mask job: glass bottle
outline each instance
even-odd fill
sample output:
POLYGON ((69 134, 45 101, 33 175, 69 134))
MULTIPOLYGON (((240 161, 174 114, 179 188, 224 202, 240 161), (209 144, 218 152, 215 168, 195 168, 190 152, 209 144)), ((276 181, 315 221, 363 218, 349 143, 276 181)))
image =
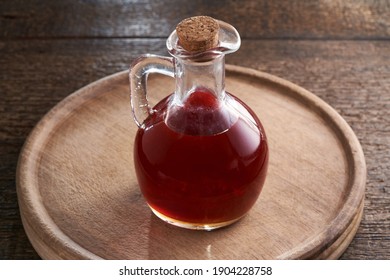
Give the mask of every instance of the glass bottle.
POLYGON ((167 38, 167 48, 173 58, 153 55, 144 55, 134 61, 130 68, 131 105, 134 119, 138 127, 134 145, 134 163, 139 186, 146 201, 154 213, 163 220, 183 228, 210 230, 228 225, 238 220, 248 212, 256 201, 262 189, 266 175, 268 163, 268 146, 264 129, 255 113, 243 102, 233 95, 225 91, 225 54, 232 53, 238 49, 241 42, 238 32, 229 24, 206 17, 194 17, 186 20, 194 21, 200 20, 192 29, 200 26, 207 29, 210 19, 218 23, 216 44, 206 49, 194 51, 183 48, 185 38, 178 40, 178 28, 167 38), (154 108, 150 108, 147 99, 146 81, 149 73, 161 73, 175 78, 175 92, 159 102, 154 108))

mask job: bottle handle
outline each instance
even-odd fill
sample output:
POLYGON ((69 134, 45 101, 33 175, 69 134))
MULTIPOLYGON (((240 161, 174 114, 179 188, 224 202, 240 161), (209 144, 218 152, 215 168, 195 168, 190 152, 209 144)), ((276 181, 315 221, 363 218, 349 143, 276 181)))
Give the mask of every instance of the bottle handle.
POLYGON ((153 109, 149 105, 147 97, 147 81, 149 73, 157 73, 169 76, 174 78, 173 58, 169 57, 160 56, 149 54, 145 54, 136 59, 131 65, 129 70, 130 90, 131 107, 132 109, 133 117, 138 127, 142 127, 145 120, 153 113, 153 109))

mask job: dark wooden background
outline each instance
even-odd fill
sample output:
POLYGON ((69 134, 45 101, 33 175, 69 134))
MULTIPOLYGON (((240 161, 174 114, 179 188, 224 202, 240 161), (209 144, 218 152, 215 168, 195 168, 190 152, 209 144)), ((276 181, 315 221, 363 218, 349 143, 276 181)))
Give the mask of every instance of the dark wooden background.
POLYGON ((35 259, 39 258, 27 239, 20 219, 15 186, 15 171, 19 153, 26 138, 40 118, 58 102, 77 89, 104 76, 126 69, 133 59, 144 53, 166 54, 165 39, 181 19, 195 15, 209 15, 233 24, 239 31, 243 40, 241 50, 227 57, 227 63, 250 67, 276 75, 302 86, 323 99, 337 110, 348 122, 361 142, 366 158, 368 175, 364 216, 357 234, 342 259, 390 259, 390 0, 331 0, 287 1, 279 0, 211 1, 194 0, 188 1, 108 0, 40 0, 1 0, 0 5, 0 230, 0 259, 35 259))

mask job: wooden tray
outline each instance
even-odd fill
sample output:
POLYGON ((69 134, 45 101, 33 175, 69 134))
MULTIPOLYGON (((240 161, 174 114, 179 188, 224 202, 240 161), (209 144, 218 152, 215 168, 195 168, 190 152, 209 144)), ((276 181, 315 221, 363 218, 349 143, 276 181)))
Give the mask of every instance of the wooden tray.
MULTIPOLYGON (((17 174, 17 189, 22 219, 26 231, 33 245, 42 258, 51 259, 271 259, 338 258, 346 248, 355 234, 362 216, 366 171, 364 156, 360 144, 350 127, 331 107, 309 92, 285 80, 253 70, 234 66, 227 66, 227 89, 249 104, 259 116, 266 130, 270 146, 270 159, 268 176, 262 193, 255 206, 245 218, 230 227, 210 232, 195 231, 178 228, 163 222, 153 215, 142 198, 134 174, 132 158, 132 147, 136 128, 130 112, 128 77, 126 72, 117 73, 86 86, 68 97, 56 106, 40 121, 27 140, 20 156, 17 174)), ((155 103, 168 93, 173 91, 173 79, 157 75, 151 77, 149 84, 151 102, 155 103)))

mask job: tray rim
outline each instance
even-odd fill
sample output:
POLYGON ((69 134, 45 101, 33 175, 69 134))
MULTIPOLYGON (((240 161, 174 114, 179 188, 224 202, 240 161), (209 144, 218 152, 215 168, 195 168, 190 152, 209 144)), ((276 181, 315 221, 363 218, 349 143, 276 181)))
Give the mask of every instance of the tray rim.
POLYGON ((343 206, 338 214, 329 225, 329 228, 335 228, 340 229, 338 232, 332 231, 329 238, 329 232, 324 230, 309 241, 297 246, 295 251, 290 251, 280 256, 283 259, 291 259, 308 258, 317 254, 321 247, 325 248, 329 248, 333 243, 337 241, 353 222, 355 215, 345 215, 349 208, 358 209, 360 204, 363 204, 364 198, 367 172, 364 154, 360 143, 352 129, 342 116, 332 107, 319 97, 307 90, 291 82, 279 77, 252 69, 239 66, 226 67, 233 72, 243 73, 278 84, 290 90, 289 96, 295 99, 299 96, 306 101, 313 101, 309 105, 315 108, 317 112, 321 113, 321 117, 325 118, 330 122, 332 129, 341 137, 343 147, 346 155, 352 159, 353 166, 350 169, 349 179, 354 179, 350 184, 350 190, 343 206), (319 247, 318 244, 324 244, 319 247), (295 93, 293 96, 291 92, 295 93))
MULTIPOLYGON (((35 171, 38 166, 38 159, 41 152, 40 146, 43 146, 41 139, 45 139, 49 135, 50 127, 56 127, 59 120, 65 118, 76 108, 94 96, 94 88, 117 79, 122 79, 124 75, 128 75, 128 69, 97 80, 83 87, 66 97, 46 113, 29 134, 20 152, 16 173, 16 185, 20 211, 25 230, 31 242, 30 230, 32 235, 38 235, 44 246, 50 247, 47 243, 47 238, 54 238, 63 248, 63 252, 58 252, 58 257, 65 258, 76 256, 81 259, 100 259, 100 257, 87 250, 67 236, 61 230, 54 222, 45 208, 40 202, 39 197, 31 191, 31 187, 29 183, 29 178, 35 171), (34 221, 29 221, 24 215, 31 212, 37 214, 34 221), (43 228, 48 231, 39 231, 43 228)), ((366 164, 362 148, 354 132, 345 120, 328 104, 316 95, 301 87, 291 82, 279 77, 253 69, 234 65, 226 65, 227 75, 232 74, 247 75, 279 86, 286 90, 282 93, 296 99, 303 100, 325 119, 339 137, 347 157, 352 165, 349 171, 349 192, 345 199, 345 202, 338 213, 332 220, 328 227, 336 230, 330 232, 326 228, 314 237, 302 243, 278 258, 285 259, 310 258, 320 254, 322 249, 331 247, 351 225, 356 218, 355 210, 363 203, 366 183, 366 164)), ((33 244, 39 255, 38 246, 33 244)), ((43 251, 41 257, 45 257, 43 251)), ((50 258, 55 256, 49 254, 50 258)))

